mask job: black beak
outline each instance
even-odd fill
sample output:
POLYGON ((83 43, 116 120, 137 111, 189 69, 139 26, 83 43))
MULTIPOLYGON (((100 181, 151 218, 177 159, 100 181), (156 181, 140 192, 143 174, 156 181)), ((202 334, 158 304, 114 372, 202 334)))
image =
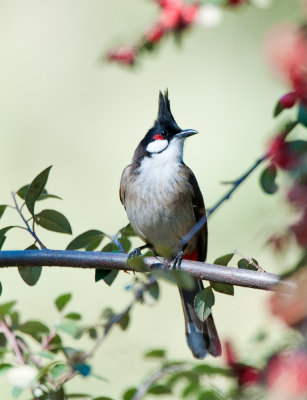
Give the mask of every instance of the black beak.
POLYGON ((184 138, 184 139, 190 136, 194 135, 198 133, 198 131, 191 129, 186 129, 181 131, 174 136, 177 138, 184 138))

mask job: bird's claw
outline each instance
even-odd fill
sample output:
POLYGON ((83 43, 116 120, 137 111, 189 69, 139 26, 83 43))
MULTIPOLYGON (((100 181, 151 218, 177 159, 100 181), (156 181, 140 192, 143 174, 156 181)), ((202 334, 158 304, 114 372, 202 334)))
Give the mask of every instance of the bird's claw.
POLYGON ((170 266, 170 270, 176 269, 180 269, 183 257, 184 252, 182 251, 181 251, 175 256, 173 264, 170 266))
POLYGON ((140 248, 135 248, 134 250, 130 252, 128 256, 128 260, 132 258, 141 256, 141 252, 140 248))

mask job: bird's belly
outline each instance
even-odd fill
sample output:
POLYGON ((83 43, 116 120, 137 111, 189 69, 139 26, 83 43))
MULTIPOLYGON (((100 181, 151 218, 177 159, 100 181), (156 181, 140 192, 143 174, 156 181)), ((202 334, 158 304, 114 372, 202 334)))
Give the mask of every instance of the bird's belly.
MULTIPOLYGON (((131 224, 136 233, 146 242, 152 245, 157 254, 167 257, 171 256, 182 238, 192 227, 195 223, 195 218, 191 200, 191 194, 188 190, 184 191, 180 190, 175 190, 168 192, 164 191, 160 185, 151 185, 150 190, 137 191, 132 195, 133 201, 126 201, 126 210, 131 224)), ((193 240, 189 247, 197 247, 193 240)))

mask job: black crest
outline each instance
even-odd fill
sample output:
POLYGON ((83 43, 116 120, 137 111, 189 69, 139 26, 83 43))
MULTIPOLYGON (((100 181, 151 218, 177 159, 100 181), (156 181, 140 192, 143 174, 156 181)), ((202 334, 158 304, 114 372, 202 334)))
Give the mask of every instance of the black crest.
POLYGON ((168 90, 166 90, 164 94, 164 96, 160 90, 159 97, 159 106, 157 118, 155 122, 155 127, 160 126, 158 127, 165 128, 169 133, 173 132, 177 132, 181 130, 177 124, 172 114, 170 107, 170 102, 168 96, 168 90))

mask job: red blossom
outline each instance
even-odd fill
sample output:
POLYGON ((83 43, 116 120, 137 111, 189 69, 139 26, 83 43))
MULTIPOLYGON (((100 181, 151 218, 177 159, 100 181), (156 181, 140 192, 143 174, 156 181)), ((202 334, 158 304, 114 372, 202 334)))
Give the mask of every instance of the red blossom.
POLYGON ((287 81, 292 87, 299 98, 303 100, 306 99, 307 93, 307 39, 305 31, 292 24, 282 24, 270 30, 265 42, 265 55, 269 64, 278 73, 281 78, 287 81))
POLYGON ((107 59, 110 61, 115 61, 128 65, 132 65, 135 63, 136 55, 136 49, 130 46, 121 46, 117 48, 115 48, 110 50, 107 55, 107 59))
POLYGON ((158 43, 163 36, 164 35, 164 31, 163 27, 159 24, 157 24, 153 26, 145 33, 145 37, 148 42, 153 43, 158 43))
POLYGON ((307 185, 299 184, 294 184, 288 191, 287 195, 288 201, 292 204, 298 209, 302 209, 307 207, 307 185))
POLYGON ((279 101, 283 108, 292 108, 295 104, 297 100, 298 97, 296 92, 290 92, 281 97, 279 101))
POLYGON ((277 166, 282 169, 288 170, 293 168, 296 165, 297 161, 293 153, 290 148, 289 143, 285 141, 284 135, 279 135, 272 139, 269 145, 268 152, 268 158, 272 158, 271 159, 272 164, 277 166))
MULTIPOLYGON (((294 352, 276 354, 268 363, 266 375, 266 382, 271 395, 270 398, 297 399, 297 396, 302 396, 307 394, 307 354, 302 351, 292 351, 294 352)), ((303 399, 304 397, 299 397, 303 399)))
POLYGON ((239 362, 238 361, 233 348, 230 342, 225 342, 225 349, 226 361, 228 365, 233 371, 234 375, 238 378, 238 383, 240 387, 243 387, 255 385, 259 383, 261 377, 260 374, 260 370, 252 366, 249 366, 239 362))
POLYGON ((244 5, 242 4, 247 3, 248 0, 228 0, 227 5, 236 7, 239 6, 244 5))
POLYGON ((181 0, 162 0, 158 2, 162 8, 158 21, 160 23, 164 30, 180 30, 192 24, 196 19, 198 13, 199 7, 197 4, 186 4, 181 0))
POLYGON ((294 234, 298 245, 306 249, 307 247, 307 210, 305 210, 298 221, 294 224, 290 226, 290 228, 294 234))

